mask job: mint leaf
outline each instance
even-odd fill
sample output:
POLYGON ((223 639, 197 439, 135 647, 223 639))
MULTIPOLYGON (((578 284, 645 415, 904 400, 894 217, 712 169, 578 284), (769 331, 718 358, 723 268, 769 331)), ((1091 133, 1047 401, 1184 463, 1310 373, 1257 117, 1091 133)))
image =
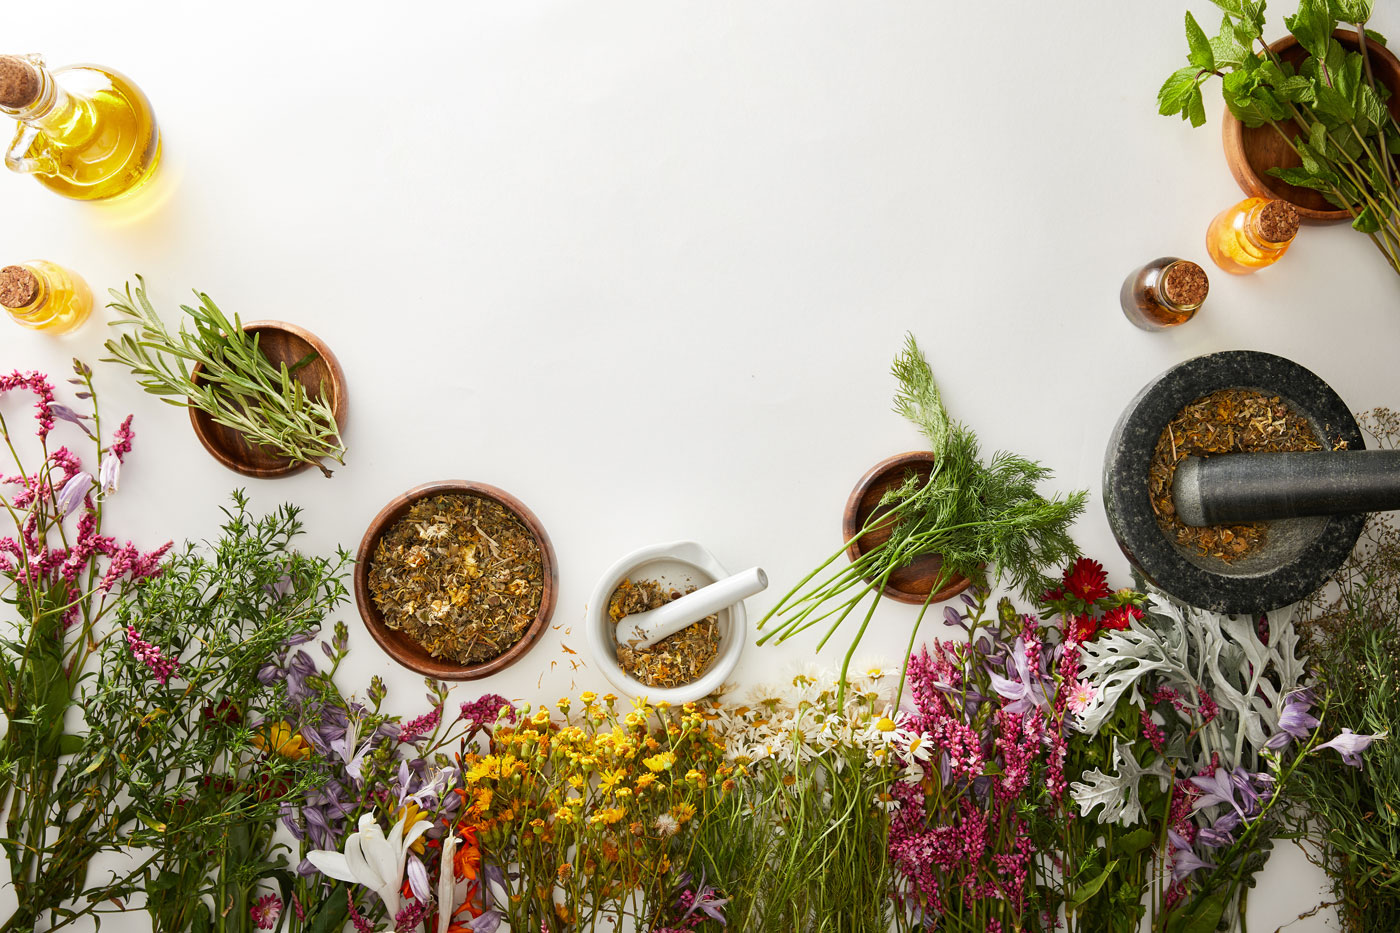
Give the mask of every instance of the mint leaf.
POLYGON ((1338 22, 1331 14, 1331 7, 1328 0, 1300 0, 1297 12, 1291 17, 1285 17, 1285 25, 1306 51, 1315 56, 1321 57, 1325 55, 1327 44, 1338 22))
POLYGON ((1215 61, 1210 40, 1191 12, 1187 11, 1185 15, 1185 27, 1189 50, 1188 55, 1188 61, 1203 71, 1213 71, 1215 67, 1215 61))
POLYGON ((1199 70, 1191 65, 1177 70, 1165 81, 1158 94, 1159 114, 1168 115, 1184 112, 1191 94, 1195 89, 1199 70))
POLYGON ((1206 122, 1206 117, 1203 100, 1203 96, 1199 86, 1193 86, 1191 93, 1188 98, 1183 117, 1189 119, 1193 128, 1198 128, 1206 122))
POLYGON ((1366 36, 1384 47, 1387 43, 1387 41, 1383 35, 1369 28, 1364 30, 1366 36))
POLYGON ((1258 59, 1251 55, 1246 47, 1239 42, 1233 31, 1233 23, 1229 16, 1224 15, 1219 33, 1209 41, 1216 69, 1246 67, 1248 63, 1257 63, 1258 59))
POLYGON ((1352 24, 1362 23, 1370 19, 1373 11, 1373 0, 1333 0, 1335 13, 1339 19, 1352 24))

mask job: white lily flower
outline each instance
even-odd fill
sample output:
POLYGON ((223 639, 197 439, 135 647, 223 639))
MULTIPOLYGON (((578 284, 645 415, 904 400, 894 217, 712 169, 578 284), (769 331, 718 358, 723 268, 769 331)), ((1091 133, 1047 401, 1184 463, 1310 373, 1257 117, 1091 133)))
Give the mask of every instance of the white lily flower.
POLYGON ((344 853, 325 850, 313 850, 306 857, 321 873, 337 880, 359 884, 372 889, 379 895, 391 920, 397 915, 401 906, 400 895, 408 849, 433 825, 424 819, 406 828, 406 817, 397 822, 386 837, 372 815, 365 814, 360 817, 358 830, 346 839, 344 853))

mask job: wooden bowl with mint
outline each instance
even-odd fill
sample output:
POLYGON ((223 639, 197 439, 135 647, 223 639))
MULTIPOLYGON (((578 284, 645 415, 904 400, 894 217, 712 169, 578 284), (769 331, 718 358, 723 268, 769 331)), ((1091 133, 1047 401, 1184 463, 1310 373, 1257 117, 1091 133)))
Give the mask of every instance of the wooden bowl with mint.
POLYGON ((519 660, 547 629, 557 601, 558 582, 557 563, 551 541, 536 516, 521 501, 494 486, 470 481, 442 481, 422 485, 395 498, 372 520, 360 543, 354 575, 355 596, 365 626, 384 651, 403 666, 438 680, 474 680, 495 674, 519 660))

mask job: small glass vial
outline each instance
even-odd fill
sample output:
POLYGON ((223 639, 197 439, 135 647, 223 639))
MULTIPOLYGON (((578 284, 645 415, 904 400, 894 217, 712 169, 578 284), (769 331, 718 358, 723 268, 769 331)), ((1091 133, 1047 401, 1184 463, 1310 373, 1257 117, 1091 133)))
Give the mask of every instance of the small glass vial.
POLYGON ((1159 330, 1179 325, 1191 319, 1206 299, 1210 283, 1203 268, 1192 261, 1164 256, 1133 271, 1124 282, 1120 292, 1120 303, 1124 313, 1132 323, 1145 330, 1159 330))
POLYGON ((32 261, 0 268, 0 304, 16 322, 23 326, 57 336, 72 332, 86 321, 92 311, 93 297, 90 288, 81 277, 59 265, 44 261, 32 261))
POLYGON ((1248 274, 1272 264, 1282 257, 1291 244, 1299 229, 1299 214, 1289 202, 1255 197, 1244 200, 1217 215, 1209 226, 1206 238, 1207 249, 1213 261, 1224 271, 1234 274, 1248 274))

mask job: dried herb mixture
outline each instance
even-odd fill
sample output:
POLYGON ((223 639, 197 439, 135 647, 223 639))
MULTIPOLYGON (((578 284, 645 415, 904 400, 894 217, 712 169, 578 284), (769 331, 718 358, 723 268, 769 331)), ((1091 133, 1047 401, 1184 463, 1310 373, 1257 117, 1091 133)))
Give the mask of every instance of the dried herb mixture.
POLYGON ((369 575, 369 589, 389 628, 402 631, 435 657, 463 664, 481 663, 500 655, 523 637, 538 613, 543 594, 542 549, 532 532, 513 512, 494 500, 470 495, 442 495, 420 500, 377 543, 369 575))
POLYGON ((1179 545, 1228 563, 1243 558, 1266 542, 1268 522, 1199 527, 1189 526, 1179 520, 1172 497, 1172 485, 1178 463, 1186 457, 1245 452, 1290 452, 1322 450, 1322 445, 1308 421, 1280 398, 1251 389, 1233 388, 1214 392, 1187 405, 1167 426, 1156 446, 1149 470, 1149 497, 1161 529, 1179 545))
MULTIPOLYGON (((615 639, 618 663, 629 675, 648 686, 660 688, 674 688, 693 682, 704 674, 718 653, 719 637, 718 615, 712 615, 657 642, 648 648, 641 648, 615 639)), ((674 589, 667 591, 659 582, 623 580, 609 600, 609 617, 615 624, 627 616, 655 609, 686 594, 674 589)), ((693 592, 696 587, 690 587, 685 593, 693 592)))

